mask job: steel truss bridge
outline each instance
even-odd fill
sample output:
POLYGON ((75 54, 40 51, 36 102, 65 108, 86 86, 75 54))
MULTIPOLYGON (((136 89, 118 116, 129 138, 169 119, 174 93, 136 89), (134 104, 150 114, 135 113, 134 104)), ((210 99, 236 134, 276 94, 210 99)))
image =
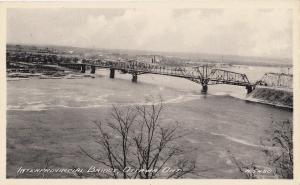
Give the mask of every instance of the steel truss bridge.
POLYGON ((288 88, 292 89, 293 87, 293 76, 292 74, 276 73, 265 73, 261 80, 259 80, 256 84, 265 86, 280 87, 288 88))
POLYGON ((207 65, 186 68, 180 67, 168 67, 153 65, 135 61, 125 62, 111 62, 101 61, 90 61, 86 63, 82 64, 74 63, 59 63, 60 66, 80 71, 84 74, 89 67, 90 73, 94 74, 97 68, 105 68, 110 70, 110 78, 114 78, 115 74, 115 70, 119 70, 123 73, 127 73, 132 74, 132 82, 137 82, 138 75, 147 74, 156 74, 184 78, 194 82, 202 85, 202 93, 206 93, 208 89, 208 85, 219 84, 227 84, 239 86, 245 86, 247 90, 247 93, 251 93, 254 88, 256 84, 250 83, 246 75, 244 74, 226 70, 213 68, 207 65))

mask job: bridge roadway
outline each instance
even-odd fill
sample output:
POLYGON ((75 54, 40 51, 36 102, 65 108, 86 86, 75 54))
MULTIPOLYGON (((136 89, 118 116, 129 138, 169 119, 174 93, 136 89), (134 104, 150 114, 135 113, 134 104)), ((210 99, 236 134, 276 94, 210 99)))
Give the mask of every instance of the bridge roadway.
POLYGON ((132 82, 137 82, 138 75, 145 74, 155 74, 171 76, 183 78, 187 79, 202 85, 202 93, 206 93, 208 89, 207 85, 220 84, 227 84, 241 86, 245 86, 248 94, 255 88, 255 84, 250 83, 246 75, 241 73, 234 72, 221 69, 212 68, 207 65, 204 65, 190 68, 174 67, 173 68, 155 65, 146 64, 141 62, 110 62, 96 61, 92 61, 87 63, 82 64, 74 63, 62 63, 58 65, 77 70, 85 73, 88 66, 91 70, 90 73, 94 74, 97 68, 105 68, 110 69, 110 78, 114 78, 115 74, 115 70, 119 70, 123 73, 127 73, 132 74, 132 82))

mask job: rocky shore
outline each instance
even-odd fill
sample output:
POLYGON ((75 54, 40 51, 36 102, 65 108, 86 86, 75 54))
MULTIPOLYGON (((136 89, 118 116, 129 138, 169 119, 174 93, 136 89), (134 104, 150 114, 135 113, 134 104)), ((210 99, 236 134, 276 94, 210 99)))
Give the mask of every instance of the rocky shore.
POLYGON ((278 107, 293 109, 293 93, 292 89, 285 88, 281 88, 267 87, 259 86, 254 89, 254 90, 247 98, 246 100, 248 101, 255 102, 272 105, 278 107))

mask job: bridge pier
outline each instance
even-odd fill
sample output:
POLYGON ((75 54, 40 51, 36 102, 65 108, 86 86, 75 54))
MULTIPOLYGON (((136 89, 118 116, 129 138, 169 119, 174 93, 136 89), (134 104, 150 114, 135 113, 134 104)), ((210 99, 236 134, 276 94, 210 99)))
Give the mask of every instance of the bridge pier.
POLYGON ((110 78, 114 78, 115 74, 115 69, 110 68, 110 78))
POLYGON ((250 94, 254 89, 254 87, 250 85, 246 85, 247 93, 248 94, 250 94))
POLYGON ((90 71, 91 74, 94 74, 97 68, 103 68, 110 69, 110 78, 115 78, 115 70, 119 70, 122 73, 127 73, 132 75, 132 82, 135 83, 137 82, 138 75, 149 73, 150 74, 158 74, 178 77, 188 79, 202 86, 201 94, 206 94, 208 91, 208 84, 212 85, 215 84, 225 84, 243 86, 246 88, 248 94, 252 92, 255 88, 255 84, 250 83, 246 75, 241 73, 238 73, 220 69, 208 69, 207 65, 205 66, 199 66, 190 70, 186 68, 170 68, 163 66, 157 66, 144 63, 138 63, 131 60, 127 62, 120 62, 102 61, 98 60, 90 63, 72 63, 68 61, 65 63, 60 63, 58 65, 70 68, 77 72, 85 73, 86 70, 90 71))
POLYGON ((206 84, 202 84, 202 88, 201 93, 203 94, 207 94, 208 89, 208 85, 206 84))
POLYGON ((137 75, 138 74, 134 73, 132 75, 132 81, 133 83, 137 83, 137 75))
POLYGON ((85 73, 86 69, 86 66, 87 65, 83 64, 80 66, 81 70, 80 72, 83 73, 85 73))
POLYGON ((91 71, 90 72, 91 74, 95 74, 96 68, 95 66, 91 66, 91 71))

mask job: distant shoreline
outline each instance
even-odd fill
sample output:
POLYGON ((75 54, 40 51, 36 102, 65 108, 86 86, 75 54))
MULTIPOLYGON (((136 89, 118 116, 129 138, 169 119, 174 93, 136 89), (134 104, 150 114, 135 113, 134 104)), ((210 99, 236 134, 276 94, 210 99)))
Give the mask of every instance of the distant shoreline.
MULTIPOLYGON (((178 58, 186 60, 191 60, 197 63, 197 61, 202 60, 202 62, 220 63, 236 65, 244 65, 248 66, 250 65, 254 66, 277 67, 293 67, 293 58, 275 58, 267 56, 262 57, 260 56, 244 56, 240 55, 218 54, 201 53, 179 52, 155 51, 146 50, 122 49, 93 48, 78 47, 70 46, 51 45, 41 44, 28 44, 10 43, 6 43, 6 49, 10 48, 15 48, 16 46, 29 47, 38 47, 42 49, 48 48, 52 48, 78 51, 79 53, 84 52, 102 52, 111 54, 116 53, 130 55, 134 56, 135 55, 147 55, 151 56, 160 55, 167 57, 174 58, 178 58)), ((74 51, 73 55, 77 53, 74 51)))

